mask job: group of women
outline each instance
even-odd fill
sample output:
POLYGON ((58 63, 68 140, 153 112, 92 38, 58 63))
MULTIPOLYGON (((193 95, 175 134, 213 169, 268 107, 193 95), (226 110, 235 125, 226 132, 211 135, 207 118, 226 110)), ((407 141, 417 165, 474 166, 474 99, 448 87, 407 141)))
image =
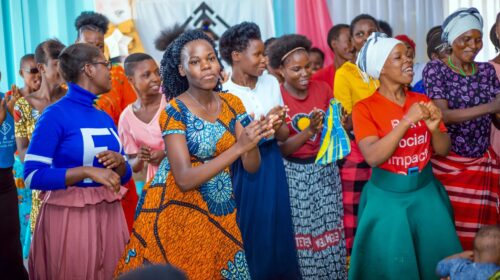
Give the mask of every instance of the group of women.
MULTIPOLYGON (((449 54, 428 63, 423 71, 425 95, 408 90, 414 76, 413 58, 406 44, 379 32, 378 22, 369 15, 358 15, 351 24, 334 27, 328 37, 336 57, 333 67, 333 85, 311 77, 310 41, 302 35, 285 35, 264 46, 258 25, 246 22, 231 27, 219 38, 220 55, 231 67, 230 78, 222 83, 223 66, 213 40, 201 30, 184 31, 169 43, 159 67, 148 54, 133 54, 125 59, 123 75, 117 74, 103 52, 104 16, 86 12, 77 20, 78 42, 65 48, 57 41, 45 41, 34 56, 42 79, 27 84, 16 104, 29 106, 21 116, 36 117, 23 143, 28 151, 19 153, 24 163, 24 183, 27 188, 40 191, 41 204, 34 229, 29 260, 29 274, 31 279, 111 279, 148 265, 168 263, 182 270, 191 279, 436 279, 435 268, 440 260, 469 248, 475 233, 484 224, 499 224, 498 205, 500 162, 490 140, 500 120, 500 83, 493 64, 473 62, 482 45, 482 18, 478 11, 473 8, 453 12, 442 24, 442 47, 449 54), (334 96, 346 111, 337 124, 350 143, 350 154, 341 162, 316 163, 321 144, 332 131, 324 124, 334 96), (133 216, 135 186, 129 182, 133 172, 148 167, 147 181, 133 216), (125 97, 124 83, 135 92, 138 99, 125 97), (271 73, 280 76, 282 84, 271 73)), ((12 275, 26 278, 18 264, 11 266, 12 275)), ((498 17, 495 29, 498 44, 500 25, 498 17)), ((35 73, 25 61, 26 73, 35 73)))

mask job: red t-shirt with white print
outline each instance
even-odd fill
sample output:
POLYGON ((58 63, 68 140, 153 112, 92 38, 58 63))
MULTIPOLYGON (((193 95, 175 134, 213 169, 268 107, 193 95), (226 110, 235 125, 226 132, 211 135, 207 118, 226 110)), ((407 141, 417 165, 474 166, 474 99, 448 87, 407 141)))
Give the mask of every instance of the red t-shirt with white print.
MULTIPOLYGON (((310 80, 308 87, 308 93, 306 98, 302 100, 296 98, 289 94, 283 85, 281 85, 281 91, 284 103, 289 107, 289 111, 286 117, 286 121, 290 132, 289 138, 301 132, 309 126, 309 115, 315 107, 325 113, 329 105, 330 100, 333 96, 331 88, 325 82, 321 81, 310 80)), ((297 151, 290 155, 291 157, 304 159, 308 158, 315 157, 319 151, 321 132, 319 132, 313 136, 301 147, 297 151)))
MULTIPOLYGON (((408 111, 412 104, 422 101, 429 102, 430 100, 427 96, 412 92, 406 92, 406 97, 405 104, 401 106, 387 99, 378 92, 373 95, 357 103, 354 108, 352 115, 355 137, 357 142, 369 136, 376 136, 381 138, 390 133, 395 126, 399 123, 408 111)), ((433 152, 431 142, 431 133, 423 120, 421 120, 409 128, 399 143, 392 156, 385 162, 380 165, 379 168, 395 173, 404 174, 408 174, 408 170, 416 168, 420 171, 427 165, 433 152)), ((445 125, 441 121, 440 128, 441 131, 446 132, 445 125)))

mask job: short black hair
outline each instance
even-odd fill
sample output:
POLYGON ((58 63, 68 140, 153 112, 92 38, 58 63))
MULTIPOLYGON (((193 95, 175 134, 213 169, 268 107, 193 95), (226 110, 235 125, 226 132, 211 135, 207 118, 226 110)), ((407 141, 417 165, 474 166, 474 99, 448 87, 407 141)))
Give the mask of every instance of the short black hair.
MULTIPOLYGON (((496 52, 499 52, 500 50, 500 42, 498 36, 497 38, 496 29, 496 25, 497 23, 494 23, 490 31, 490 39, 495 48, 496 52)), ((498 22, 498 20, 496 21, 498 22)), ((500 13, 499 14, 500 16, 500 13)))
POLYGON ((76 83, 78 80, 82 72, 82 68, 88 63, 92 62, 101 55, 101 51, 96 47, 92 45, 84 43, 78 43, 71 45, 64 49, 59 56, 59 68, 61 73, 63 77, 67 82, 71 82, 76 83))
POLYGON ((232 55, 231 55, 233 51, 242 52, 248 47, 251 40, 261 40, 261 33, 258 25, 252 22, 243 22, 233 26, 226 30, 222 35, 219 41, 220 52, 221 56, 228 64, 233 65, 232 55))
POLYGON ((310 53, 315 53, 319 54, 322 60, 324 61, 325 57, 325 56, 324 52, 320 49, 316 47, 314 47, 310 49, 309 52, 310 53))
POLYGON ((35 55, 33 54, 27 54, 23 56, 22 56, 20 60, 19 68, 21 69, 24 63, 28 60, 35 60, 35 55))
POLYGON ((170 28, 167 28, 161 31, 160 35, 156 38, 154 44, 155 44, 155 48, 159 51, 165 51, 170 43, 172 42, 178 37, 186 30, 184 26, 177 24, 176 24, 170 28))
POLYGON ((129 77, 134 75, 135 69, 138 63, 147 60, 154 60, 151 56, 145 53, 134 53, 132 54, 131 54, 125 59, 124 64, 124 68, 126 76, 130 76, 129 77))
POLYGON ((35 50, 35 62, 38 64, 47 64, 48 60, 51 59, 58 59, 59 56, 61 52, 65 47, 66 46, 59 41, 60 40, 54 39, 49 39, 45 41, 44 41, 37 46, 35 50))
POLYGON ((331 43, 333 40, 337 40, 340 35, 341 30, 345 29, 343 28, 350 29, 350 26, 346 24, 335 24, 329 31, 327 37, 327 44, 332 51, 333 51, 332 46, 331 48, 331 43))
MULTIPOLYGON (((179 70, 179 66, 181 63, 181 58, 182 52, 186 44, 196 40, 205 40, 212 46, 216 54, 217 53, 215 45, 211 38, 203 32, 199 30, 190 30, 183 33, 170 44, 166 50, 161 61, 160 69, 162 80, 162 88, 167 100, 169 100, 178 96, 184 92, 189 88, 189 84, 187 78, 180 75, 179 70)), ((216 91, 221 91, 222 89, 220 81, 214 89, 216 91)), ((222 71, 223 66, 220 62, 218 55, 217 57, 222 71)))
POLYGON ((305 49, 305 51, 309 52, 311 48, 311 41, 306 37, 302 35, 294 34, 290 34, 288 35, 284 35, 280 37, 274 42, 270 45, 268 50, 269 62, 272 68, 279 68, 282 64, 282 59, 286 54, 295 49, 300 47, 305 49))
POLYGON ((381 31, 387 35, 389 37, 393 37, 393 30, 389 23, 385 21, 381 20, 379 20, 378 23, 378 25, 381 31))
POLYGON ((80 38, 81 32, 89 30, 99 32, 105 34, 108 30, 109 21, 107 17, 99 13, 91 11, 84 11, 75 19, 75 27, 78 33, 78 37, 80 38))
POLYGON ((366 14, 360 14, 353 19, 350 24, 350 29, 351 37, 353 34, 355 25, 360 21, 363 20, 370 20, 378 27, 376 28, 380 28, 378 22, 373 16, 366 14))
POLYGON ((429 30, 426 35, 426 43, 430 43, 429 42, 432 38, 438 34, 439 34, 440 37, 443 30, 441 25, 436 25, 438 26, 435 26, 430 29, 429 30))
POLYGON ((441 33, 442 35, 443 30, 441 26, 433 26, 428 32, 426 36, 427 48, 427 54, 429 59, 432 59, 432 54, 434 53, 438 53, 440 52, 439 48, 442 44, 441 33))

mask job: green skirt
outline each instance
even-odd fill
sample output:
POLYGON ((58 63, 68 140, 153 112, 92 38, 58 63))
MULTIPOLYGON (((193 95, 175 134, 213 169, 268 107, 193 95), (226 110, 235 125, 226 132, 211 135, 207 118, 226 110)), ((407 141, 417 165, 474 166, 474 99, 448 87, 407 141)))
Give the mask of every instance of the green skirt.
POLYGON ((435 270, 438 262, 448 256, 462 251, 454 226, 452 210, 448 196, 443 186, 433 176, 431 164, 428 164, 420 173, 412 175, 402 175, 393 173, 377 168, 373 168, 372 176, 365 186, 362 193, 359 206, 358 225, 351 258, 349 274, 349 279, 354 280, 361 279, 365 280, 372 279, 438 279, 435 270))

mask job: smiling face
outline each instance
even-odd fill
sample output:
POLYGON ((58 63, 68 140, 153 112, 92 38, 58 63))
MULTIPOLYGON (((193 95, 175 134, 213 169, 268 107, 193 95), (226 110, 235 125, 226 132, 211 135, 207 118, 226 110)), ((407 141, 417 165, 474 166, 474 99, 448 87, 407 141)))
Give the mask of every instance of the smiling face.
POLYGON ((184 47, 181 54, 181 65, 179 65, 179 72, 182 76, 186 77, 189 83, 190 87, 194 87, 205 90, 209 90, 214 89, 217 85, 221 68, 213 47, 207 40, 199 39, 187 43, 184 47))
POLYGON ((25 60, 24 60, 21 66, 20 74, 24 81, 25 87, 27 87, 29 92, 37 91, 40 87, 41 83, 41 77, 36 65, 35 61, 33 58, 29 58, 25 60))
POLYGON ((452 42, 452 54, 461 61, 465 63, 469 63, 473 62, 476 56, 481 49, 483 45, 482 40, 482 33, 478 30, 474 29, 466 32, 462 34, 452 42))
POLYGON ((413 68, 413 59, 407 55, 407 47, 403 43, 399 43, 394 47, 389 55, 386 60, 381 72, 381 82, 389 80, 402 85, 406 85, 411 83, 414 75, 413 68))
POLYGON ((151 59, 147 59, 136 63, 135 67, 134 65, 133 75, 130 80, 134 87, 137 91, 139 96, 148 95, 156 95, 161 94, 160 91, 161 78, 160 77, 159 69, 155 61, 151 59))
POLYGON ((312 73, 312 65, 310 61, 309 54, 304 50, 298 50, 289 55, 284 61, 280 69, 283 75, 285 82, 290 86, 298 91, 306 91, 308 87, 310 78, 312 73))
POLYGON ((266 58, 264 54, 264 43, 260 40, 253 39, 249 41, 248 47, 244 51, 240 52, 234 51, 233 54, 233 65, 237 65, 244 73, 253 77, 257 77, 261 75, 266 68, 266 58))

